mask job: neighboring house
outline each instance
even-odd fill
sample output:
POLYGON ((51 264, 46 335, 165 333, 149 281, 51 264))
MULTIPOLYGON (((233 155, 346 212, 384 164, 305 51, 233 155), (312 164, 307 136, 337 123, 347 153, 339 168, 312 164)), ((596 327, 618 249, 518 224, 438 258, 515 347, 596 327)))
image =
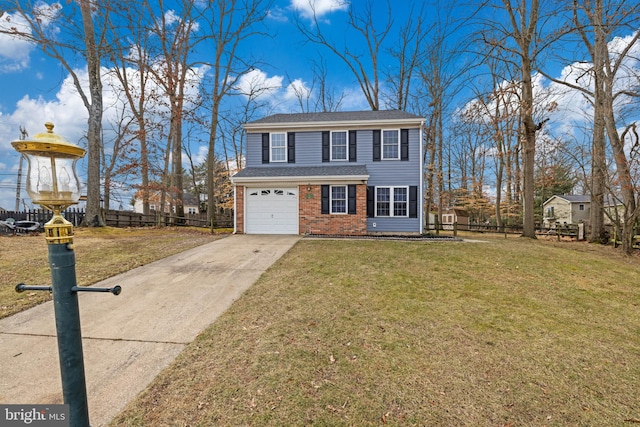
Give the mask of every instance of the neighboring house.
POLYGON ((277 114, 243 125, 247 133, 246 152, 246 167, 232 177, 235 193, 235 232, 251 234, 330 234, 361 235, 379 233, 423 233, 422 192, 422 136, 423 118, 401 111, 371 111, 277 114))
POLYGON ((442 228, 445 230, 453 230, 456 223, 459 226, 463 226, 462 229, 468 229, 469 222, 469 218, 468 213, 463 209, 459 209, 453 208, 445 211, 442 216, 442 228))
MULTIPOLYGON (((184 212, 190 214, 196 214, 200 213, 198 199, 193 194, 187 193, 183 193, 184 212)), ((150 211, 159 211, 161 207, 161 195, 160 191, 151 191, 149 195, 150 211)), ((134 212, 139 213, 143 213, 143 207, 142 194, 139 190, 134 197, 134 212)), ((174 201, 170 200, 169 194, 167 193, 163 212, 169 213, 174 201)), ((175 213, 175 206, 173 206, 172 213, 175 213)))
POLYGON ((543 225, 546 229, 554 227, 556 223, 565 224, 577 224, 582 221, 588 224, 590 213, 590 195, 554 195, 543 203, 543 225))

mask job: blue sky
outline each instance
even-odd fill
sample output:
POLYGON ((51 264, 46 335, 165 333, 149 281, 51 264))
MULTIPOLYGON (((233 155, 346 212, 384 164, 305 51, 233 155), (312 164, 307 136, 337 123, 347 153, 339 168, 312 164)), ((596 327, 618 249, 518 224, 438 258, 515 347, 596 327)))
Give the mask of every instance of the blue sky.
MULTIPOLYGON (((86 111, 78 95, 70 84, 69 77, 59 64, 28 43, 5 35, 0 35, 0 86, 2 93, 0 100, 0 207, 13 210, 16 202, 16 180, 19 156, 10 145, 11 140, 19 139, 19 127, 23 125, 31 136, 44 130, 44 122, 51 121, 56 124, 55 132, 73 142, 83 146, 82 135, 86 128, 86 111)), ((361 94, 355 79, 340 62, 323 47, 304 43, 304 39, 295 26, 294 17, 297 13, 303 22, 310 23, 311 12, 308 0, 276 0, 266 22, 266 31, 275 35, 271 38, 263 37, 253 38, 243 49, 242 55, 251 54, 263 61, 244 81, 260 81, 273 88, 269 93, 269 102, 277 112, 295 111, 289 85, 292 81, 299 87, 310 87, 313 79, 312 63, 320 57, 325 59, 329 74, 330 84, 335 92, 348 94, 341 105, 344 110, 368 109, 368 105, 361 94)), ((338 44, 348 42, 353 49, 353 43, 345 37, 347 3, 340 0, 315 0, 315 10, 323 29, 338 44)), ((398 23, 405 20, 412 7, 420 7, 422 1, 403 1, 393 6, 393 19, 398 23)), ((375 10, 376 19, 384 20, 387 12, 386 6, 375 10)), ((32 206, 22 184, 21 197, 28 206, 32 206)), ((77 68, 84 67, 82 60, 78 58, 77 68)), ((200 151, 202 157, 205 153, 204 146, 200 151)), ((84 167, 80 163, 79 172, 84 167)))
MULTIPOLYGON (((0 207, 11 210, 15 207, 17 171, 19 156, 10 145, 11 140, 19 139, 19 126, 24 126, 31 136, 44 130, 44 123, 49 120, 56 124, 55 131, 75 143, 85 146, 82 136, 86 129, 87 112, 71 83, 68 75, 56 61, 46 56, 35 47, 25 42, 0 34, 0 88, 2 92, 0 99, 0 207)), ((295 26, 294 17, 298 13, 303 23, 310 25, 309 0, 275 0, 264 30, 275 36, 253 38, 240 52, 245 58, 251 54, 263 61, 241 83, 258 82, 273 89, 266 92, 264 99, 272 106, 272 112, 298 112, 292 97, 290 83, 309 88, 313 79, 312 62, 322 57, 327 67, 329 84, 336 94, 346 93, 341 110, 356 110, 369 109, 354 77, 339 60, 324 47, 307 43, 295 26)), ((365 51, 360 39, 347 32, 347 3, 341 0, 313 0, 321 27, 338 47, 348 45, 350 49, 365 51)), ((558 128, 571 128, 587 114, 589 108, 582 97, 574 94, 556 95, 559 107, 555 114, 558 128)), ((418 0, 391 1, 395 30, 406 21, 412 11, 425 7, 430 20, 443 20, 447 9, 437 6, 438 0, 428 3, 418 0)), ((376 26, 383 27, 388 16, 385 1, 376 0, 375 18, 376 26)), ((538 77, 539 90, 546 90, 554 86, 538 77)), ((105 83, 105 106, 114 99, 105 83)), ((82 58, 78 56, 76 65, 80 71, 80 76, 84 75, 82 58)), ((461 29, 456 42, 465 37, 464 32, 472 30, 467 27, 461 29)), ((553 72, 560 76, 564 65, 558 63, 553 72)), ((21 197, 31 207, 30 201, 23 186, 21 197)), ((194 150, 199 158, 203 159, 207 149, 194 150)), ((362 7, 366 0, 354 0, 354 6, 362 7)), ((389 35, 391 43, 397 38, 397 30, 389 35)), ((122 199, 123 208, 129 208, 128 201, 122 199)), ((87 166, 80 163, 80 174, 87 166)), ((382 67, 390 65, 382 58, 382 67)), ((564 68, 568 77, 572 73, 564 68)), ((61 1, 63 8, 68 3, 61 1)), ((636 50, 640 58, 640 47, 636 50)), ((171 2, 166 0, 168 9, 171 2)))

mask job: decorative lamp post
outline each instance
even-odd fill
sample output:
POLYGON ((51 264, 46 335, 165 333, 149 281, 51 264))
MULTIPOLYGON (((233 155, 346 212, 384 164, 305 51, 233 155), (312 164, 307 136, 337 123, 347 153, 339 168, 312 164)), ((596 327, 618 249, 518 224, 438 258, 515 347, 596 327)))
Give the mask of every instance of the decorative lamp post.
POLYGON ((113 288, 81 288, 77 287, 73 241, 73 225, 62 216, 61 212, 69 206, 77 203, 80 197, 80 184, 75 169, 76 162, 86 154, 84 149, 71 143, 53 132, 54 124, 46 123, 46 132, 36 134, 32 139, 12 141, 12 146, 28 159, 27 192, 34 202, 53 212, 53 217, 45 226, 45 237, 48 244, 48 252, 52 281, 52 287, 17 285, 16 291, 21 292, 27 290, 47 290, 53 292, 53 298, 64 403, 69 405, 69 420, 71 426, 89 427, 89 420, 79 310, 77 292, 83 291, 120 293, 121 288, 117 286, 113 288))

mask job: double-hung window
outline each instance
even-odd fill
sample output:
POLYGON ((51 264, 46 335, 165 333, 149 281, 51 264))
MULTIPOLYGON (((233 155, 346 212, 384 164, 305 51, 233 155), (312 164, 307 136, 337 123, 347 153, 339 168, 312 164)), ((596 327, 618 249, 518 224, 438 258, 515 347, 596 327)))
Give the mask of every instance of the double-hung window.
POLYGON ((376 208, 375 212, 377 217, 408 217, 408 187, 376 187, 376 208))
POLYGON ((348 160, 348 131, 331 131, 331 160, 333 161, 348 160))
POLYGON ((347 186, 331 186, 331 201, 330 199, 331 213, 334 214, 347 214, 347 186))
POLYGON ((395 159, 400 159, 400 130, 382 130, 382 160, 395 159))
POLYGON ((286 133, 273 133, 269 136, 271 137, 270 146, 270 162, 287 162, 287 156, 286 133))

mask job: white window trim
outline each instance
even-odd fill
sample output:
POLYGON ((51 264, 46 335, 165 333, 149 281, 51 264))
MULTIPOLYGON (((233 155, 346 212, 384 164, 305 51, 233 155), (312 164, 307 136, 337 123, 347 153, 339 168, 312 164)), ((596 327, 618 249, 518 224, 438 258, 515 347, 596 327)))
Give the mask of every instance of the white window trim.
POLYGON ((330 161, 337 161, 335 162, 348 161, 349 159, 349 130, 337 130, 330 132, 330 161), (334 151, 333 134, 338 132, 345 133, 345 159, 334 159, 334 151))
MULTIPOLYGON (((286 163, 287 161, 287 134, 283 132, 276 132, 274 133, 270 133, 269 138, 269 153, 270 163, 286 163), (274 148, 273 143, 273 136, 275 135, 283 135, 284 137, 284 160, 274 160, 273 157, 273 152, 274 148)), ((279 148, 281 147, 276 147, 279 148)))
POLYGON ((348 186, 346 185, 337 185, 333 186, 332 184, 329 189, 329 213, 333 215, 344 215, 348 214, 348 208, 349 210, 348 203, 349 203, 348 186), (337 188, 338 187, 344 188, 344 192, 345 196, 344 200, 345 202, 345 211, 343 212, 334 212, 333 209, 333 188, 337 188))
POLYGON ((381 144, 380 149, 381 151, 380 156, 381 160, 401 160, 401 138, 400 129, 381 129, 381 144), (385 132, 397 132, 397 157, 385 157, 384 152, 385 152, 384 147, 385 147, 384 140, 384 136, 385 132))
POLYGON ((375 198, 374 213, 375 217, 386 218, 390 218, 394 217, 399 218, 409 218, 409 186, 375 186, 375 198), (378 215, 378 188, 389 188, 390 190, 389 210, 390 214, 388 215, 378 215), (402 188, 406 190, 406 194, 407 198, 405 202, 406 206, 406 215, 395 215, 395 200, 394 196, 395 190, 399 188, 402 188))

